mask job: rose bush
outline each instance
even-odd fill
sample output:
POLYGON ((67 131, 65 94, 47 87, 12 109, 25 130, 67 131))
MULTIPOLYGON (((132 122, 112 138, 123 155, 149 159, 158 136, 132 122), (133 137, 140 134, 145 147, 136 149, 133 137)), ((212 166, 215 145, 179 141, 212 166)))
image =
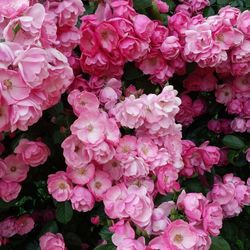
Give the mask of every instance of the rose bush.
POLYGON ((250 219, 250 45, 250 1, 166 0, 105 0, 101 1, 61 0, 10 0, 1 2, 0 9, 0 249, 65 250, 110 249, 159 250, 239 250, 250 249, 248 230, 250 219))

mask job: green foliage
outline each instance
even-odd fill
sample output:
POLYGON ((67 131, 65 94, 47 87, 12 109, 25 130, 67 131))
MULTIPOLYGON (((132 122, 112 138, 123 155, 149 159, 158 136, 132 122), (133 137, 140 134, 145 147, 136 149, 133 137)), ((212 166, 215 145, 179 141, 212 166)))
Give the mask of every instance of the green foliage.
POLYGON ((56 216, 57 221, 59 221, 61 223, 66 224, 71 220, 73 215, 73 211, 70 203, 68 202, 64 202, 60 203, 57 203, 56 216))
POLYGON ((210 250, 231 250, 231 248, 227 241, 221 237, 220 236, 212 239, 212 244, 210 248, 210 250))
POLYGON ((226 135, 222 140, 223 144, 229 148, 234 149, 243 149, 245 146, 245 144, 243 140, 236 136, 232 135, 226 135))
POLYGON ((112 244, 104 244, 106 245, 101 245, 96 247, 96 248, 93 249, 95 250, 114 250, 117 248, 112 244))

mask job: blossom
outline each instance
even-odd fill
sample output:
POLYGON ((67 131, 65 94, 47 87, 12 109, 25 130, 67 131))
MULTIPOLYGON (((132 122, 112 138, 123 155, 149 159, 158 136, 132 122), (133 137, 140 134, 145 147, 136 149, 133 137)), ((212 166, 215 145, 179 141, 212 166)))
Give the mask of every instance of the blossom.
POLYGON ((60 233, 54 234, 50 232, 47 232, 39 238, 39 245, 41 249, 42 250, 51 250, 55 249, 62 250, 66 250, 66 248, 63 237, 60 233))
POLYGON ((17 234, 22 235, 29 233, 34 227, 35 223, 32 217, 28 215, 23 215, 21 216, 16 220, 17 234))

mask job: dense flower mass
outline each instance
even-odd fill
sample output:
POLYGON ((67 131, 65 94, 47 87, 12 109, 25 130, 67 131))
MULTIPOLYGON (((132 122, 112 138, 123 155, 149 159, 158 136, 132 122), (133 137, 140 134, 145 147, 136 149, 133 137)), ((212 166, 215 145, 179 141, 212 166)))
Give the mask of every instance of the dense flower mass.
POLYGON ((208 0, 153 1, 125 0, 82 1, 78 0, 3 0, 0 6, 0 245, 12 249, 68 250, 74 249, 163 250, 206 250, 227 247, 229 241, 235 249, 249 249, 248 234, 244 230, 249 224, 250 188, 249 168, 250 156, 250 12, 242 2, 241 9, 208 0), (243 218, 238 226, 238 218, 243 218), (240 216, 234 221, 230 218, 240 216))

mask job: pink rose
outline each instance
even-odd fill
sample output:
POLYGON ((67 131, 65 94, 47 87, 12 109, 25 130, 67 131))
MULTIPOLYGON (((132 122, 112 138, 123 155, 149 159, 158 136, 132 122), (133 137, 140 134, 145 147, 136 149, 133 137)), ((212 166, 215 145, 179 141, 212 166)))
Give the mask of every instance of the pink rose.
POLYGON ((50 232, 48 232, 39 238, 39 245, 41 249, 42 250, 67 250, 66 246, 65 245, 63 237, 60 233, 54 234, 50 232))
POLYGON ((124 239, 126 240, 122 241, 120 245, 118 245, 117 250, 135 249, 138 250, 145 250, 146 246, 145 245, 145 241, 144 237, 141 237, 137 239, 124 239))
POLYGON ((88 164, 88 165, 75 168, 74 167, 70 167, 68 166, 66 170, 67 174, 67 176, 74 184, 83 185, 84 185, 88 183, 93 179, 95 172, 95 166, 92 164, 88 164))
POLYGON ((15 182, 5 182, 4 180, 0 180, 0 198, 6 202, 9 202, 17 198, 21 190, 21 185, 19 183, 15 182))
POLYGON ((2 0, 1 2, 1 6, 0 15, 11 19, 17 16, 23 12, 23 11, 29 7, 29 0, 2 0))
POLYGON ((190 222, 200 222, 202 219, 202 215, 206 199, 201 193, 191 193, 185 194, 187 193, 183 190, 181 194, 179 196, 177 202, 178 209, 182 209, 190 222))
POLYGON ((238 8, 232 7, 229 5, 226 6, 222 8, 220 8, 219 12, 219 16, 222 17, 223 22, 227 25, 230 25, 235 26, 237 22, 238 17, 240 13, 240 10, 238 8))
POLYGON ((204 230, 213 236, 218 236, 222 227, 223 213, 221 206, 217 202, 214 202, 207 204, 204 206, 203 215, 203 224, 204 230))
POLYGON ((93 154, 91 150, 87 147, 78 139, 76 135, 71 135, 65 139, 61 145, 63 149, 63 154, 67 165, 68 165, 73 168, 78 168, 83 166, 89 163, 92 159, 93 154))
POLYGON ((247 10, 243 12, 239 15, 237 22, 237 28, 239 28, 244 34, 247 38, 250 38, 250 34, 249 36, 250 30, 250 23, 249 25, 250 19, 250 11, 248 10, 247 10))
POLYGON ((192 250, 196 246, 198 239, 197 235, 194 228, 191 225, 184 221, 178 219, 168 225, 164 233, 163 237, 167 245, 169 249, 175 249, 192 250))
POLYGON ((106 172, 98 170, 95 173, 94 177, 90 181, 88 184, 88 187, 91 192, 94 196, 97 201, 98 201, 102 200, 104 196, 108 189, 112 186, 112 182, 109 176, 106 172))
POLYGON ((9 238, 13 236, 17 233, 17 229, 16 222, 15 218, 11 217, 9 217, 4 220, 0 222, 0 236, 3 237, 9 238))
POLYGON ((95 201, 93 196, 89 190, 81 186, 78 186, 78 185, 74 187, 71 193, 70 200, 72 204, 73 209, 78 211, 81 212, 86 212, 91 210, 94 206, 95 201))
POLYGON ((168 36, 164 41, 161 46, 160 49, 163 55, 166 60, 171 60, 175 59, 178 55, 181 47, 178 37, 172 36, 168 36))
POLYGON ((32 167, 35 167, 44 164, 47 160, 48 156, 50 155, 50 151, 47 145, 41 142, 37 141, 30 141, 26 139, 21 139, 19 142, 18 146, 15 149, 15 153, 20 155, 24 163, 32 167))
POLYGON ((28 215, 23 215, 21 216, 16 220, 17 234, 22 235, 29 233, 34 227, 35 223, 32 217, 28 215))
POLYGON ((6 164, 5 174, 3 177, 4 180, 10 182, 20 182, 24 181, 27 177, 27 174, 29 170, 29 166, 23 161, 19 155, 15 155, 13 154, 8 156, 4 159, 4 160, 6 164))
POLYGON ((65 201, 70 199, 70 196, 73 188, 72 185, 71 181, 68 178, 65 172, 61 171, 59 171, 54 174, 50 174, 48 177, 47 186, 48 184, 48 191, 52 196, 54 199, 60 202, 65 201))

